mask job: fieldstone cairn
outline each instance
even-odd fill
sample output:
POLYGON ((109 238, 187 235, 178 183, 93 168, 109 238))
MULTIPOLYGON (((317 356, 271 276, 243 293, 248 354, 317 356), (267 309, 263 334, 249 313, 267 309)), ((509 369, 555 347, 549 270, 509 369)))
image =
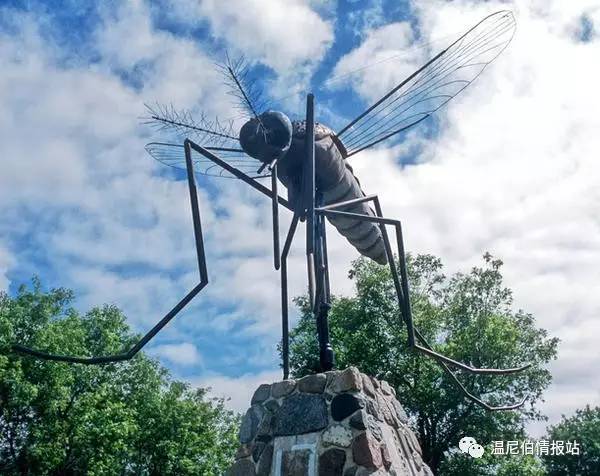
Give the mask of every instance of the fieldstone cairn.
POLYGON ((234 465, 227 471, 226 476, 362 476, 366 475, 431 476, 431 469, 422 461, 421 450, 415 435, 407 424, 408 419, 402 407, 395 397, 395 391, 389 384, 360 373, 355 367, 340 371, 334 371, 307 376, 298 380, 287 380, 269 385, 264 383, 255 392, 249 409, 243 418, 239 433, 240 444, 234 465))

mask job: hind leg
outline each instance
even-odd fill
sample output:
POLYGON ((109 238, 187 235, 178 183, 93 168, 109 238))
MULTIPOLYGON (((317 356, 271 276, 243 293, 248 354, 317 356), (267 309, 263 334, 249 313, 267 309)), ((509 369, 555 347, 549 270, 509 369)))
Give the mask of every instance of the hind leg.
POLYGON ((509 410, 517 408, 523 405, 525 400, 517 403, 503 406, 492 406, 471 394, 460 381, 450 367, 455 367, 473 374, 495 374, 504 375, 519 372, 529 368, 531 363, 520 367, 503 369, 473 367, 434 351, 431 346, 414 325, 411 314, 406 263, 401 224, 399 220, 391 219, 383 217, 379 200, 375 194, 361 198, 333 204, 315 209, 317 213, 327 216, 343 216, 378 224, 383 237, 387 260, 392 277, 402 318, 407 327, 409 348, 426 355, 436 361, 452 379, 468 399, 489 410, 509 410), (359 214, 339 210, 358 202, 369 202, 373 202, 375 208, 376 216, 359 214), (399 262, 399 273, 396 266, 386 226, 394 226, 399 262))

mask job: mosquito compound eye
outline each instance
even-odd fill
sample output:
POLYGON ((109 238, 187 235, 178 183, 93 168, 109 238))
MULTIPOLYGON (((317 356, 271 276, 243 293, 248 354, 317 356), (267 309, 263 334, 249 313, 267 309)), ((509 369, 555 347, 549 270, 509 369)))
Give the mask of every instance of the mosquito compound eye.
POLYGON ((245 123, 240 130, 239 139, 240 144, 243 150, 250 156, 260 160, 265 146, 266 145, 265 136, 262 132, 259 121, 254 117, 245 123))
POLYGON ((254 118, 245 123, 240 130, 239 139, 242 149, 249 155, 264 162, 269 162, 283 153, 287 152, 291 144, 292 134, 292 124, 285 114, 274 111, 267 111, 259 116, 258 118, 254 118))
POLYGON ((262 116, 264 116, 263 123, 268 132, 268 141, 270 145, 285 150, 290 146, 292 135, 292 124, 288 117, 282 113, 269 111, 262 116))
POLYGON ((268 144, 285 152, 290 146, 292 137, 292 131, 293 131, 291 122, 285 114, 277 111, 268 111, 262 114, 261 114, 259 118, 265 130, 268 144))

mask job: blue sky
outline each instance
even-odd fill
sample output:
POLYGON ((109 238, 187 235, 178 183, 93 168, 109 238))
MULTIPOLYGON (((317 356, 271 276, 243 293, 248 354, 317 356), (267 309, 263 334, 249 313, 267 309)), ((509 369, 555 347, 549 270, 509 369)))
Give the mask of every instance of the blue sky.
MULTIPOLYGON (((352 163, 366 191, 379 193, 386 214, 404 219, 408 250, 436 254, 445 261, 448 273, 476 265, 486 250, 504 259, 507 282, 515 291, 515 304, 539 317, 538 323, 563 339, 559 358, 552 368, 555 378, 544 408, 552 419, 599 398, 600 388, 590 384, 600 357, 592 338, 599 329, 600 293, 591 291, 598 284, 600 261, 597 182, 600 170, 593 158, 599 149, 596 86, 600 80, 598 25, 600 21, 599 1, 576 2, 424 2, 316 0, 158 1, 123 2, 3 2, 0 6, 0 95, 3 106, 0 116, 0 287, 12 292, 35 274, 49 287, 65 286, 76 290, 81 311, 108 301, 122 307, 135 330, 145 332, 195 284, 193 239, 183 176, 153 161, 144 151, 144 144, 163 137, 140 123, 145 104, 157 101, 225 118, 237 116, 214 65, 228 51, 252 61, 269 94, 292 116, 302 113, 304 92, 316 91, 320 120, 335 127, 352 117, 394 78, 417 67, 429 54, 487 14, 510 7, 517 18, 518 32, 510 47, 479 80, 430 123, 409 133, 402 142, 360 154, 352 163), (358 71, 333 84, 330 78, 358 71), (432 49, 414 47, 430 42, 432 49)), ((230 397, 233 408, 244 409, 253 388, 280 375, 275 347, 280 335, 278 278, 271 265, 269 202, 234 181, 198 178, 211 284, 147 349, 180 377, 198 385, 211 385, 216 393, 230 397)), ((331 239, 331 257, 337 294, 353 291, 345 276, 354 252, 343 239, 331 239)), ((302 250, 296 247, 290 260, 292 295, 302 294, 304 285, 302 250)))
MULTIPOLYGON (((35 29, 39 39, 52 49, 53 64, 67 71, 74 69, 103 71, 142 101, 153 103, 157 98, 143 92, 147 81, 161 82, 161 77, 154 72, 156 58, 144 57, 128 62, 114 61, 98 47, 98 35, 128 14, 144 15, 140 22, 146 22, 154 35, 168 35, 174 42, 186 41, 201 54, 211 51, 208 61, 223 61, 226 49, 233 50, 235 54, 247 54, 243 44, 230 44, 226 37, 215 36, 210 27, 210 19, 199 15, 193 18, 187 17, 188 11, 173 14, 170 2, 133 3, 128 7, 119 7, 120 3, 98 5, 79 2, 10 2, 2 9, 2 27, 7 34, 23 34, 23 25, 28 23, 35 29)), ((293 100, 298 100, 299 110, 288 112, 292 115, 301 115, 305 91, 315 89, 324 104, 339 104, 337 123, 356 114, 366 104, 357 97, 350 101, 352 91, 332 91, 318 86, 329 77, 339 58, 359 45, 367 30, 383 25, 384 19, 381 14, 385 8, 387 18, 402 21, 411 18, 409 4, 377 2, 367 8, 359 9, 354 3, 322 4, 319 10, 327 29, 324 37, 327 44, 319 53, 321 57, 310 65, 310 77, 294 90, 293 100)), ((46 239, 58 228, 68 235, 67 225, 80 220, 86 222, 85 239, 94 242, 102 240, 105 234, 102 226, 75 205, 38 209, 26 207, 18 213, 27 225, 8 234, 7 244, 13 254, 27 258, 22 264, 11 268, 7 274, 11 292, 35 273, 49 286, 65 285, 73 288, 79 293, 93 293, 66 279, 46 243, 46 239)), ((277 362, 272 350, 265 356, 261 347, 251 359, 256 336, 244 331, 253 325, 253 317, 245 315, 238 303, 219 300, 208 300, 209 312, 212 319, 231 314, 237 315, 236 330, 204 327, 202 321, 185 315, 178 319, 177 334, 193 335, 193 345, 203 351, 190 351, 207 370, 230 375, 252 373, 276 366, 277 362)), ((142 258, 133 258, 105 263, 86 263, 88 257, 78 253, 77 257, 67 257, 67 261, 76 260, 75 266, 97 265, 105 274, 117 276, 125 282, 157 272, 164 279, 174 279, 192 271, 188 265, 163 267, 142 258)), ((151 233, 160 223, 155 216, 133 213, 122 218, 134 242, 136 233, 151 233)), ((214 204, 216 217, 226 217, 231 213, 225 208, 219 208, 218 195, 213 180, 200 179, 214 204)), ((154 176, 166 179, 183 180, 183 174, 146 165, 154 176)), ((271 80, 276 80, 278 73, 276 69, 257 62, 255 76, 262 74, 271 80)), ((175 373, 184 377, 198 368, 189 369, 184 358, 184 366, 175 361, 168 361, 175 373)), ((179 342, 177 336, 162 335, 152 343, 154 348, 179 342)), ((135 328, 143 332, 153 321, 149 315, 135 328)), ((132 122, 131 128, 141 135, 153 133, 132 122)), ((227 104, 227 100, 222 89, 213 102, 227 104)), ((143 104, 133 102, 136 107, 131 113, 144 114, 143 104)), ((273 347, 275 335, 268 335, 264 348, 273 347)), ((141 150, 134 161, 151 161, 141 150)), ((184 107, 199 109, 191 97, 184 107)), ((140 25, 131 21, 132 36, 140 25)), ((159 304, 158 309, 167 309, 171 302, 159 304)), ((191 315, 202 313, 200 305, 191 315)), ((299 58, 305 65, 311 58, 299 58)), ((257 256, 253 250, 248 250, 248 256, 257 256)), ((270 261, 264 260, 264 268, 269 267, 270 261)), ((135 306, 130 306, 129 313, 135 313, 135 306)), ((185 202, 180 205, 184 211, 187 206, 185 202)), ((154 134, 150 138, 165 138, 154 134)), ((67 256, 70 250, 60 250, 67 256)), ((155 311, 155 319, 162 313, 155 311)))

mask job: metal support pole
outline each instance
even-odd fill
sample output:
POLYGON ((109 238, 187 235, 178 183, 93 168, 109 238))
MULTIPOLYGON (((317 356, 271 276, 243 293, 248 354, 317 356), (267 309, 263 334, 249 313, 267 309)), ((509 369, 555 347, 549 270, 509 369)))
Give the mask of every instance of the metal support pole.
POLYGON ((315 219, 315 151, 314 120, 314 96, 311 92, 307 97, 305 140, 305 147, 306 159, 304 169, 304 199, 303 204, 306 211, 306 250, 308 277, 309 296, 311 307, 315 305, 315 262, 314 258, 315 244, 315 235, 314 231, 315 219))
POLYGON ((279 228, 278 186, 277 164, 274 164, 271 170, 272 211, 273 234, 274 260, 274 266, 276 270, 279 270, 281 262, 280 261, 280 251, 279 228))
MULTIPOLYGON (((314 311, 317 326, 320 356, 320 366, 322 371, 328 371, 333 369, 335 360, 334 352, 331 346, 330 339, 328 317, 328 313, 331 307, 329 293, 327 252, 326 248, 325 225, 325 218, 321 214, 315 217, 315 240, 316 244, 315 251, 317 292, 316 290, 316 303, 314 311)), ((322 198, 321 193, 317 194, 318 205, 322 206, 322 198)))
POLYGON ((299 218, 299 214, 296 212, 293 217, 284 245, 281 257, 281 265, 280 269, 281 275, 281 294, 282 316, 282 349, 283 371, 283 378, 287 379, 289 375, 289 331, 288 290, 287 267, 287 260, 294 235, 296 231, 299 218))
POLYGON ((325 253, 323 245, 324 222, 322 217, 315 218, 316 200, 317 196, 315 174, 315 141, 314 98, 313 94, 308 94, 307 101, 305 138, 306 150, 306 157, 304 171, 304 205, 306 216, 306 251, 310 302, 316 322, 320 355, 320 366, 322 371, 332 370, 334 363, 334 353, 329 341, 328 313, 331 305, 328 301, 328 286, 327 282, 328 275, 325 264, 325 253))
POLYGON ((322 214, 320 217, 322 222, 322 230, 321 234, 323 263, 324 273, 325 298, 328 303, 331 302, 330 281, 329 273, 328 254, 327 242, 326 231, 326 222, 325 218, 322 214))

